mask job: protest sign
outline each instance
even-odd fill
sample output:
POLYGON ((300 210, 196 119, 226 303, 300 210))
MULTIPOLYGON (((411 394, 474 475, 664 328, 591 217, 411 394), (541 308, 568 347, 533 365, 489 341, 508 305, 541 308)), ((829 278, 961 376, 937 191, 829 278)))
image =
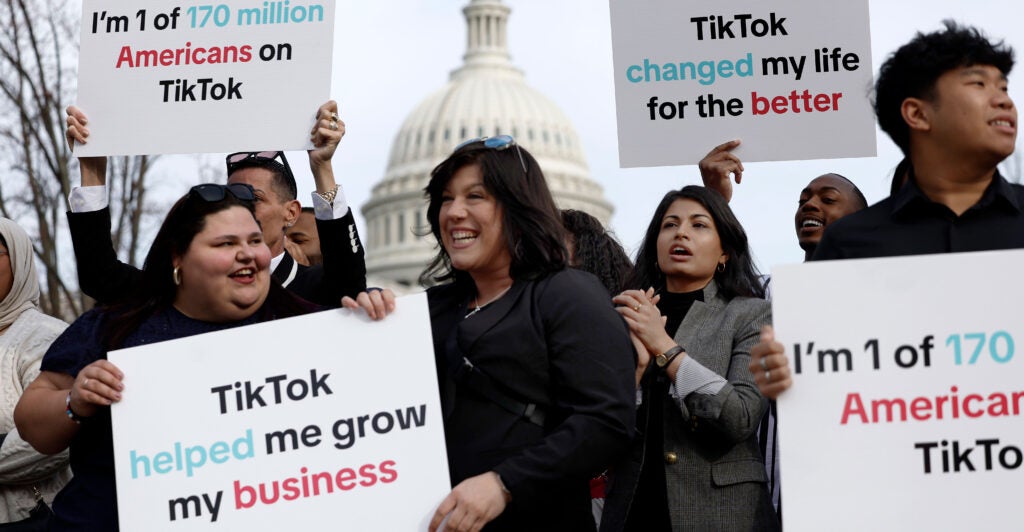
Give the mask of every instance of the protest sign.
POLYGON ((312 148, 309 139, 316 109, 329 98, 331 80, 335 2, 331 0, 309 2, 225 0, 211 5, 188 0, 138 3, 126 0, 83 0, 77 105, 88 115, 90 134, 87 144, 75 147, 77 156, 226 152, 254 150, 295 150, 312 148))
POLYGON ((810 159, 875 155, 875 124, 868 94, 872 79, 868 1, 822 2, 815 0, 727 0, 714 3, 672 0, 610 0, 620 165, 624 167, 694 164, 719 143, 738 138, 744 142, 735 152, 743 161, 810 159))
POLYGON ((335 310, 112 352, 108 358, 126 374, 123 400, 111 407, 120 530, 424 530, 435 509, 450 489, 426 295, 400 297, 396 311, 382 322, 371 322, 364 314, 335 310))
POLYGON ((1024 435, 1021 410, 1024 405, 1024 354, 1015 351, 1024 338, 1019 302, 1024 300, 1024 285, 1019 280, 1024 250, 822 262, 776 268, 773 274, 773 310, 777 339, 786 347, 795 384, 778 399, 779 443, 785 529, 789 532, 829 530, 994 530, 1016 528, 1024 435))

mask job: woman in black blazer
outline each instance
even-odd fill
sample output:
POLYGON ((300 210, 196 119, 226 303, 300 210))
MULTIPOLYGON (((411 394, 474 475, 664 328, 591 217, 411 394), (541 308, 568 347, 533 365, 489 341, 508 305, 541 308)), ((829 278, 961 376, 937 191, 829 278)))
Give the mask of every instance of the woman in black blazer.
POLYGON ((434 170, 426 192, 429 199, 427 218, 439 246, 437 256, 421 277, 423 284, 444 283, 428 290, 451 478, 454 489, 439 506, 430 527, 436 531, 445 517, 448 530, 593 530, 588 480, 627 448, 634 424, 633 354, 625 323, 615 312, 605 290, 593 276, 567 268, 564 229, 537 161, 508 135, 465 142, 434 170))
POLYGON ((766 485, 767 478, 754 432, 768 404, 758 391, 748 367, 751 347, 758 341, 761 327, 770 322, 770 309, 749 251, 745 232, 720 194, 702 187, 690 186, 668 193, 658 206, 637 256, 633 277, 626 284, 632 288, 613 298, 639 344, 638 382, 643 393, 638 415, 638 437, 630 457, 613 469, 601 529, 652 532, 695 530, 777 530, 779 526, 766 485))

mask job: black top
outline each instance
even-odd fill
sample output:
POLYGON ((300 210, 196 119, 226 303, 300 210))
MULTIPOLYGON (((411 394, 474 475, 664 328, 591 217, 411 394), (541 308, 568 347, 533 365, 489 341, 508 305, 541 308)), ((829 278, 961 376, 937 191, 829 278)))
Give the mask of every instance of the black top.
POLYGON ((556 530, 586 531, 594 528, 588 479, 611 464, 628 448, 635 422, 635 394, 633 353, 625 322, 614 309, 606 291, 594 276, 577 270, 566 269, 535 280, 517 279, 505 294, 470 317, 465 317, 473 292, 457 283, 429 288, 428 294, 452 486, 470 477, 492 470, 500 475, 513 498, 503 513, 483 529, 487 531, 556 530), (464 357, 489 378, 495 390, 520 402, 536 404, 546 415, 543 427, 513 413, 457 379, 458 363, 464 357))
MULTIPOLYGON (((118 524, 110 411, 109 407, 100 407, 94 416, 83 422, 70 444, 70 461, 73 477, 56 497, 53 506, 55 515, 51 523, 51 530, 74 531, 117 531, 118 524)), ((52 344, 43 358, 41 370, 65 374, 74 377, 86 366, 97 360, 106 358, 106 350, 102 347, 101 339, 105 315, 101 309, 94 309, 84 314, 67 328, 52 344)), ((195 320, 184 315, 172 307, 158 313, 148 319, 124 341, 123 347, 133 347, 276 319, 276 314, 265 306, 247 319, 230 323, 212 323, 195 320)))
POLYGON ((847 216, 828 226, 811 260, 824 260, 879 257, 1024 248, 1024 186, 1008 183, 997 171, 991 184, 977 203, 958 217, 945 205, 932 201, 921 191, 913 177, 895 194, 864 210, 847 216))
MULTIPOLYGON (((661 461, 664 448, 663 413, 661 402, 645 401, 637 415, 638 419, 647 419, 643 463, 626 526, 626 531, 672 531, 669 514, 665 471, 661 461)), ((703 301, 703 288, 692 292, 678 293, 663 291, 657 306, 666 319, 665 330, 669 336, 674 337, 680 325, 695 301, 703 301)), ((668 396, 671 383, 662 369, 651 363, 643 378, 644 386, 653 388, 650 397, 668 396)))

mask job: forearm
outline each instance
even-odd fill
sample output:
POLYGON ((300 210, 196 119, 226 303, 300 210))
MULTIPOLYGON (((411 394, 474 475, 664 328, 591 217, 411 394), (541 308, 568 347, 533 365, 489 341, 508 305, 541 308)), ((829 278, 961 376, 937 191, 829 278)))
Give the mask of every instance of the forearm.
POLYGON ((79 424, 71 420, 66 414, 67 405, 66 401, 71 383, 70 381, 67 388, 60 388, 50 385, 40 385, 39 379, 25 390, 15 410, 14 416, 15 422, 22 439, 27 442, 40 453, 51 455, 56 454, 67 448, 79 429, 79 424))
POLYGON ((314 180, 317 194, 323 194, 335 189, 338 185, 337 184, 331 160, 323 161, 314 161, 311 157, 310 162, 310 167, 314 180))

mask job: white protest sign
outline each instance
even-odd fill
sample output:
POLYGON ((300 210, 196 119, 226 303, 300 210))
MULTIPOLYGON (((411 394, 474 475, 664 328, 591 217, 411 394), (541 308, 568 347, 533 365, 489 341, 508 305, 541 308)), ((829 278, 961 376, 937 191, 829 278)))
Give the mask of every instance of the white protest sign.
POLYGON ((89 143, 75 147, 76 156, 225 152, 260 150, 296 150, 312 148, 308 138, 317 108, 330 98, 335 0, 279 1, 224 0, 211 4, 188 0, 138 2, 127 0, 83 0, 77 105, 89 116, 89 143))
POLYGON ((1019 305, 1024 299, 1024 284, 1018 279, 1024 262, 1024 250, 822 262, 776 268, 773 273, 773 311, 777 339, 785 346, 794 374, 792 388, 779 397, 779 446, 786 532, 832 530, 1003 530, 1019 527, 1019 489, 1024 459, 1024 380, 1024 326, 1019 305))
POLYGON ((395 313, 378 323, 346 310, 335 310, 112 352, 108 358, 126 374, 123 400, 111 408, 120 528, 126 531, 155 530, 425 530, 433 513, 450 488, 426 295, 400 297, 395 313))
POLYGON ((867 96, 872 80, 868 1, 824 2, 817 0, 725 0, 712 3, 693 0, 610 0, 620 165, 626 167, 695 164, 717 144, 739 138, 744 142, 735 152, 744 161, 833 158, 876 155, 874 115, 867 96))

